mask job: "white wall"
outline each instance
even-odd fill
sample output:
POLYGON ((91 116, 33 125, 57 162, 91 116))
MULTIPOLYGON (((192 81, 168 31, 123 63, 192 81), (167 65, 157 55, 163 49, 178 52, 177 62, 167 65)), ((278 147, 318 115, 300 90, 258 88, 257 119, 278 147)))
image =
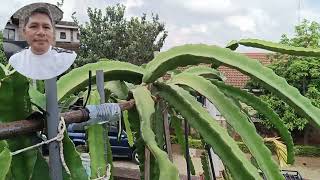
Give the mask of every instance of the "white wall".
POLYGON ((205 106, 206 108, 209 112, 212 117, 217 118, 221 116, 221 115, 217 108, 207 99, 205 99, 205 106))
MULTIPOLYGON (((205 106, 208 111, 212 117, 216 119, 222 127, 226 127, 226 124, 224 119, 221 115, 221 114, 215 106, 207 99, 205 99, 205 106)), ((210 151, 211 153, 211 154, 216 177, 221 177, 221 176, 220 172, 224 170, 224 167, 222 162, 220 158, 214 152, 211 147, 210 151)), ((212 174, 211 172, 210 174, 212 174)), ((210 166, 210 163, 209 164, 210 166)))
POLYGON ((61 42, 71 42, 71 34, 70 29, 68 29, 56 28, 56 41, 61 42), (60 39, 60 32, 65 32, 66 34, 66 39, 60 39))
POLYGON ((79 42, 81 41, 77 39, 77 35, 78 31, 77 30, 73 30, 73 42, 79 42))
POLYGON ((24 39, 19 39, 19 31, 18 26, 17 26, 13 24, 8 24, 8 26, 7 24, 5 28, 8 29, 14 29, 15 31, 15 41, 23 40, 24 39))

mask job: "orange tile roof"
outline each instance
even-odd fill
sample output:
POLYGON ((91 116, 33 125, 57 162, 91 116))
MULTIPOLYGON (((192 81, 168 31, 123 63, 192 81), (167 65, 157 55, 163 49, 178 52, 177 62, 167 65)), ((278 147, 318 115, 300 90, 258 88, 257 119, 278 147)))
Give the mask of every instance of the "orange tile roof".
MULTIPOLYGON (((226 78, 226 84, 228 84, 236 87, 243 88, 249 80, 250 78, 237 70, 225 66, 221 66, 217 69, 222 73, 223 73, 226 78)), ((242 53, 245 55, 249 57, 250 58, 255 59, 261 62, 263 65, 270 64, 271 61, 268 58, 266 53, 242 53)))

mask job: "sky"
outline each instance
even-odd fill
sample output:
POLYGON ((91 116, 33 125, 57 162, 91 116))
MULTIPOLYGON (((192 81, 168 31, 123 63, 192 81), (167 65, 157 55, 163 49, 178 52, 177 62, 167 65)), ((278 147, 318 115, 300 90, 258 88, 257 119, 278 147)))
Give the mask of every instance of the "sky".
MULTIPOLYGON (((62 10, 64 11, 64 16, 63 20, 67 20, 71 21, 71 14, 76 11, 76 16, 82 23, 88 20, 86 13, 88 7, 104 9, 107 5, 114 5, 118 3, 124 4, 127 7, 126 14, 127 19, 133 16, 140 16, 144 13, 150 14, 155 13, 159 15, 160 19, 165 25, 168 35, 163 48, 161 52, 175 46, 190 43, 203 43, 224 46, 231 40, 238 40, 244 38, 255 38, 274 41, 277 42, 284 33, 292 36, 294 32, 294 27, 303 19, 320 22, 320 1, 312 0, 294 0, 198 0, 103 0, 65 0, 62 10)), ((7 21, 12 14, 20 8, 31 3, 40 2, 45 2, 55 4, 61 0, 48 0, 44 1, 28 0, 2 0, 0 10, 0 29, 3 29, 7 21)), ((240 51, 248 52, 257 51, 249 48, 241 48, 240 51)))

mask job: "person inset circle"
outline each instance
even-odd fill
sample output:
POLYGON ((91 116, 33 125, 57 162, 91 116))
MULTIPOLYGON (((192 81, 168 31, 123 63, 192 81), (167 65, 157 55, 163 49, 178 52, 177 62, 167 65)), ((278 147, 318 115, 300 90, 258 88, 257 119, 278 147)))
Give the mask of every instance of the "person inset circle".
POLYGON ((40 80, 49 79, 57 76, 61 74, 67 70, 73 63, 77 55, 74 51, 66 50, 61 48, 53 47, 55 40, 55 29, 51 14, 48 9, 44 7, 40 7, 35 9, 28 14, 25 19, 23 27, 23 35, 29 46, 29 47, 11 56, 9 60, 9 64, 17 71, 28 78, 40 80))

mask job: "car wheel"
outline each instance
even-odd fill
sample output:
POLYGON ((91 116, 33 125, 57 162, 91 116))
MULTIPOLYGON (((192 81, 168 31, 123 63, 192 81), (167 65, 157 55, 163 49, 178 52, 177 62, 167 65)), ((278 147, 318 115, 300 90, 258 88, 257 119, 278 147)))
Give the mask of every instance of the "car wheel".
POLYGON ((139 164, 139 160, 137 150, 135 149, 132 154, 132 160, 137 164, 139 164))

